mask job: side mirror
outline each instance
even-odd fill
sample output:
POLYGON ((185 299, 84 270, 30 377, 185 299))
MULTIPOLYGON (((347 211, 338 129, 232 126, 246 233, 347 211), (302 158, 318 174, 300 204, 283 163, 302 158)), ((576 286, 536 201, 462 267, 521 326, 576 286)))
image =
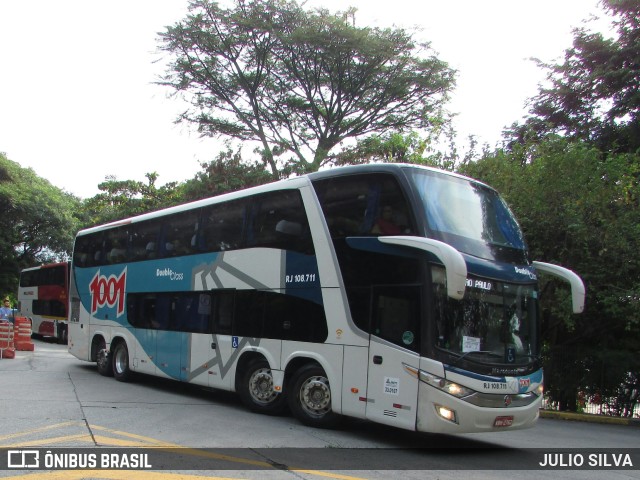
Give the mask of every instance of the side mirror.
POLYGON ((382 243, 397 245, 427 251, 437 257, 443 264, 446 270, 447 288, 447 294, 450 298, 461 300, 464 296, 466 286, 467 270, 466 263, 461 253, 453 247, 443 242, 428 238, 409 236, 384 236, 377 239, 382 243))
POLYGON ((541 272, 547 273, 562 279, 569 283, 571 287, 573 312, 576 313, 582 313, 584 310, 586 291, 584 284, 581 278, 571 270, 552 264, 542 262, 534 261, 533 264, 535 268, 541 272))

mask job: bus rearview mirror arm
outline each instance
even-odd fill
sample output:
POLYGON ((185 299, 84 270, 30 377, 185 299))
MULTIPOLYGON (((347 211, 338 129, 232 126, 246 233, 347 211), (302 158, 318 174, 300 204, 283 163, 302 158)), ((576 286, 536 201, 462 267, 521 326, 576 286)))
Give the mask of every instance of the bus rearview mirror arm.
POLYGON ((535 268, 540 271, 557 277, 564 280, 570 284, 572 295, 572 305, 574 313, 582 313, 584 310, 586 290, 583 281, 577 274, 570 270, 560 266, 553 264, 536 261, 531 262, 535 268))
POLYGON ((447 295, 451 298, 458 300, 462 299, 465 293, 467 274, 467 270, 466 263, 461 253, 453 247, 443 242, 428 238, 409 236, 384 236, 377 239, 382 243, 407 247, 426 251, 433 254, 443 263, 446 272, 447 286, 447 295))

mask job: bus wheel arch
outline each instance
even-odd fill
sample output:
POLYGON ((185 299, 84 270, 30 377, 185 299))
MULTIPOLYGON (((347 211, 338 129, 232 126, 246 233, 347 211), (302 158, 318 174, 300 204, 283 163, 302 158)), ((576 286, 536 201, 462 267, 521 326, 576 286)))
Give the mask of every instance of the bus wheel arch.
POLYGON ((321 428, 333 428, 339 424, 341 417, 332 410, 332 392, 328 377, 322 366, 313 360, 303 363, 291 371, 288 377, 288 401, 292 414, 301 422, 306 425, 321 428))
POLYGON ((111 349, 112 369, 114 378, 119 381, 124 382, 131 380, 132 374, 130 367, 130 360, 128 348, 125 340, 121 337, 112 338, 111 349))
POLYGON ((244 405, 250 410, 256 413, 260 413, 270 415, 275 415, 281 413, 286 405, 286 399, 284 393, 275 392, 273 389, 273 378, 270 366, 266 358, 262 355, 258 353, 249 353, 242 356, 238 363, 236 372, 235 389, 244 405))
POLYGON ((92 339, 91 354, 91 359, 96 362, 99 375, 110 377, 113 376, 112 360, 110 352, 106 345, 106 341, 102 335, 97 335, 92 339))

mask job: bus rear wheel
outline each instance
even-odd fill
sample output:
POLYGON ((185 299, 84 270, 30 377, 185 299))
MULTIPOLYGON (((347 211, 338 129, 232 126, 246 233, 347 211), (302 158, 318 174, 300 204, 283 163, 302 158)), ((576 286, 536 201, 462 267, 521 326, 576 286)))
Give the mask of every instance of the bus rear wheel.
POLYGON ((106 345, 103 340, 98 347, 96 357, 97 368, 100 375, 109 377, 113 376, 113 367, 111 355, 109 351, 106 347, 106 345))
POLYGON ((280 413, 284 409, 286 400, 283 394, 273 390, 274 383, 271 370, 267 361, 263 359, 257 359, 250 362, 244 370, 240 378, 237 387, 238 393, 244 405, 253 412, 272 415, 280 413))
POLYGON ((129 367, 129 360, 128 349, 124 341, 120 341, 115 346, 112 353, 113 374, 116 380, 124 382, 131 380, 132 373, 129 367))
POLYGON ((334 428, 339 422, 341 417, 331 410, 331 388, 325 372, 318 364, 308 364, 298 370, 294 375, 290 383, 291 387, 288 398, 290 408, 294 416, 305 425, 322 428, 334 428))

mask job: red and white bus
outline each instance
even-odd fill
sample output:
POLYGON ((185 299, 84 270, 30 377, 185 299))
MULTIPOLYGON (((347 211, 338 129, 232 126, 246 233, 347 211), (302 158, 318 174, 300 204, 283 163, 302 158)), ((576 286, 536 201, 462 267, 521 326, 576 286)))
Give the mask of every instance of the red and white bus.
POLYGON ((69 262, 63 262, 38 266, 22 270, 20 277, 18 296, 20 314, 32 319, 32 330, 34 334, 43 336, 54 337, 61 343, 66 344, 67 340, 68 289, 69 285, 69 262))

